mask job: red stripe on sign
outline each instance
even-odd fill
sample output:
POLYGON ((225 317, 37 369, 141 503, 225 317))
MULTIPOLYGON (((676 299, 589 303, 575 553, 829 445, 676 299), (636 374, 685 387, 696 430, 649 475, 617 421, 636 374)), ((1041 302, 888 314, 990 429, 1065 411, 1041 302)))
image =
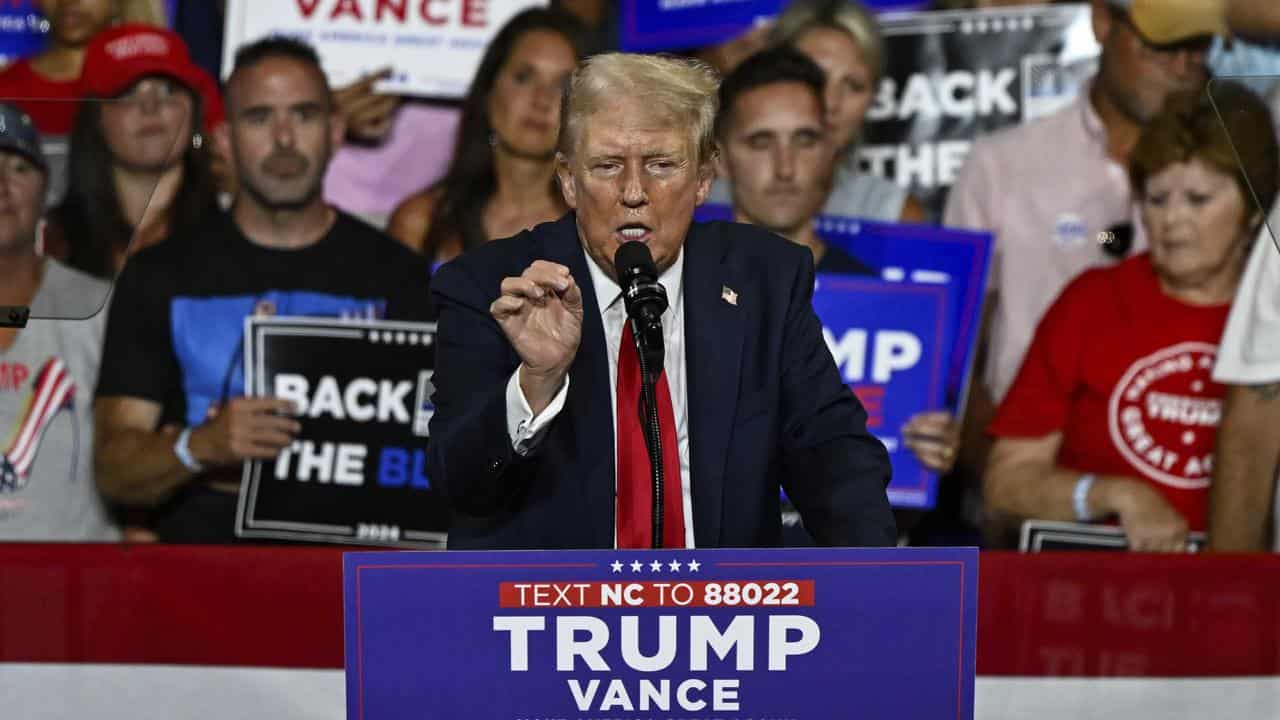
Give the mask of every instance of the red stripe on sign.
MULTIPOLYGON (((0 544, 0 662, 156 663, 315 668, 343 667, 342 548, 0 544)), ((1230 556, 1140 555, 1101 553, 1029 555, 982 553, 979 574, 978 671, 981 675, 1031 676, 1204 677, 1280 675, 1280 556, 1267 554, 1230 556)), ((778 572, 802 574, 804 570, 791 567, 778 572)))
POLYGON ((499 607, 534 609, 608 608, 687 607, 705 608, 710 607, 770 608, 809 607, 814 605, 815 590, 813 580, 698 581, 572 582, 504 582, 499 584, 499 607))

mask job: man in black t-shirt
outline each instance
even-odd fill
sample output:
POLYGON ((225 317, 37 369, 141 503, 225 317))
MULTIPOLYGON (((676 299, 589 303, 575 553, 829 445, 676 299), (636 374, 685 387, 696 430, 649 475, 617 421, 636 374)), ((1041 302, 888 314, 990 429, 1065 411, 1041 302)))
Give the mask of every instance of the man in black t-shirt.
POLYGON ((216 139, 234 162, 241 190, 230 213, 205 227, 178 228, 172 238, 131 258, 119 279, 111 307, 95 407, 98 431, 96 462, 98 483, 105 495, 127 505, 156 506, 155 523, 160 540, 183 542, 234 542, 234 518, 241 465, 245 460, 274 458, 300 431, 288 401, 244 397, 242 336, 245 317, 257 313, 361 319, 431 320, 434 315, 428 295, 429 263, 381 233, 323 203, 321 185, 332 152, 345 132, 313 49, 288 39, 268 39, 241 49, 227 87, 228 124, 216 139))

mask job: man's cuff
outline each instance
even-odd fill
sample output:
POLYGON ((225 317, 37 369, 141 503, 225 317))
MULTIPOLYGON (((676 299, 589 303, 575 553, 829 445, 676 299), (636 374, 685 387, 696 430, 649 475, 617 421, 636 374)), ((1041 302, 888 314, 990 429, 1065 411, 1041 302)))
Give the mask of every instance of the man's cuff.
POLYGON ((513 449, 519 455, 526 455, 534 448, 545 434, 545 430, 564 407, 570 380, 567 374, 560 389, 550 403, 539 415, 535 417, 520 386, 519 377, 520 368, 517 368, 510 377, 506 390, 507 426, 513 449))

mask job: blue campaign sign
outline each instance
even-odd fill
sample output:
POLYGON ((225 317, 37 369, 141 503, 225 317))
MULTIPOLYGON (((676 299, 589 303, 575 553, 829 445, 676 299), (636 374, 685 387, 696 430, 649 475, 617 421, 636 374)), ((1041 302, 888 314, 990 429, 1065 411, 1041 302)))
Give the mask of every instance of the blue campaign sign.
MULTIPOLYGON (((623 51, 640 52, 695 48, 727 41, 780 13, 787 0, 622 0, 620 44, 623 51)), ((864 0, 864 5, 878 11, 906 11, 927 9, 929 3, 925 0, 864 0)))
POLYGON ((0 61, 5 63, 34 54, 44 47, 49 26, 34 0, 9 0, 0 4, 0 61))
MULTIPOLYGON (((946 406, 957 411, 963 401, 979 333, 993 241, 991 233, 921 225, 877 222, 823 215, 817 221, 817 230, 826 241, 839 247, 880 272, 882 279, 942 285, 948 288, 950 323, 955 329, 954 339, 949 343, 946 391, 946 406)), ((732 220, 732 209, 724 205, 706 204, 696 209, 695 218, 702 221, 732 220)))
POLYGON ((622 0, 620 42, 622 50, 637 52, 692 48, 719 43, 743 33, 759 22, 776 15, 785 4, 784 0, 622 0))
POLYGON ((923 466, 903 442, 901 429, 915 413, 943 408, 947 357, 954 331, 948 310, 948 290, 944 286, 888 282, 871 278, 819 275, 813 297, 814 310, 823 324, 824 336, 843 379, 859 397, 868 414, 868 430, 878 437, 888 450, 894 475, 887 491, 891 503, 897 507, 930 508, 936 504, 937 475, 923 466))
POLYGON ((355 553, 343 557, 348 720, 389 720, 562 718, 647 720, 733 718, 973 718, 978 552, 972 548, 869 549, 355 553))
POLYGON ((993 239, 991 233, 921 225, 875 222, 826 216, 818 221, 818 232, 829 242, 840 247, 869 265, 879 269, 883 279, 942 285, 948 287, 950 302, 950 322, 955 329, 949 355, 947 374, 947 402, 954 410, 962 402, 979 334, 993 239))

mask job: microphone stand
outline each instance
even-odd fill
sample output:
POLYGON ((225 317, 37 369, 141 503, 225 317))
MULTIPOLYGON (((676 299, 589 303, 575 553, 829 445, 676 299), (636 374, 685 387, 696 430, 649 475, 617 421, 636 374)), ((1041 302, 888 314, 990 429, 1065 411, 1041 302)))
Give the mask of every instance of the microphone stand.
POLYGON ((664 346, 660 320, 646 323, 631 317, 633 337, 636 343, 641 375, 641 392, 639 413, 650 461, 652 482, 652 549, 663 548, 664 528, 664 466, 656 388, 657 379, 662 370, 664 346))

